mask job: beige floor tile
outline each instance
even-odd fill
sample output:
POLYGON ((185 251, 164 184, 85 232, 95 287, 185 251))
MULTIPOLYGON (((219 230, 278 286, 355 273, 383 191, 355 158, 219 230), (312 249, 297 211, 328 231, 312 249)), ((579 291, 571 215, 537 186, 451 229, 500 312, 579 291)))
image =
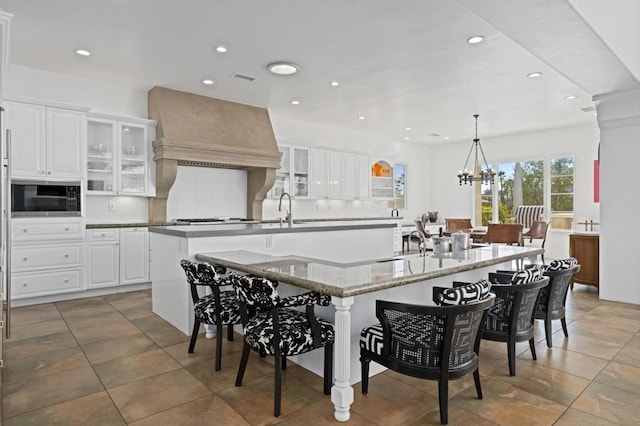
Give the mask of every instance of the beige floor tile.
POLYGON ((131 319, 131 322, 135 324, 139 329, 145 332, 156 329, 161 328, 166 328, 172 325, 165 320, 155 314, 153 315, 135 319, 131 319))
POLYGON ((539 365, 544 366, 583 378, 593 380, 604 368, 607 365, 608 361, 600 358, 556 347, 550 349, 546 347, 546 344, 536 344, 537 361, 533 361, 530 357, 523 357, 518 359, 519 363, 526 362, 534 362, 539 365))
POLYGON ((478 400, 475 394, 475 390, 470 388, 453 398, 449 404, 466 410, 478 416, 500 425, 551 425, 562 415, 566 407, 541 397, 522 390, 510 384, 496 379, 489 378, 483 381, 483 400, 478 400))
POLYGON ((105 299, 116 309, 120 311, 124 310, 143 307, 151 310, 152 302, 150 293, 138 292, 133 292, 131 293, 124 293, 113 295, 105 296, 105 299))
POLYGON ((73 335, 81 345, 85 345, 91 343, 115 338, 137 334, 141 331, 137 327, 128 321, 124 320, 120 321, 116 320, 110 322, 106 322, 100 326, 81 328, 77 330, 72 330, 73 335))
POLYGON ((4 424, 7 426, 71 426, 104 425, 114 426, 126 424, 106 392, 93 393, 94 394, 53 405, 40 409, 32 411, 7 419, 4 424))
POLYGON ((389 376, 384 374, 379 374, 371 378, 370 377, 368 395, 362 395, 360 384, 355 387, 355 400, 351 410, 368 420, 381 425, 406 424, 425 415, 438 407, 437 399, 389 376))
MULTIPOLYGON (((565 339, 556 346, 561 349, 566 349, 574 352, 578 352, 607 360, 611 360, 620 350, 625 345, 605 341, 596 337, 589 337, 570 333, 569 338, 565 339)), ((554 344, 554 350, 556 347, 554 344)))
POLYGON ((87 344, 82 346, 86 356, 92 364, 98 364, 107 361, 148 351, 158 349, 158 345, 141 332, 140 332, 135 334, 101 341, 87 344))
POLYGON ((5 362, 10 362, 13 360, 20 359, 28 355, 32 356, 58 350, 76 347, 79 346, 73 335, 67 330, 63 332, 19 340, 10 339, 3 342, 3 358, 5 362))
POLYGON ((181 343, 188 342, 191 337, 186 335, 179 330, 170 325, 165 326, 167 327, 158 328, 150 330, 144 333, 161 347, 172 346, 181 343))
POLYGON ((8 384, 3 382, 3 413, 5 417, 11 417, 29 411, 103 391, 104 388, 91 367, 82 367, 75 369, 40 377, 35 377, 24 381, 8 384))
POLYGON ((573 322, 570 327, 569 332, 571 337, 574 335, 589 337, 603 341, 613 343, 619 345, 625 345, 633 337, 637 330, 633 331, 610 326, 600 321, 594 321, 585 317, 582 318, 573 322))
POLYGON ((607 366, 593 381, 606 385, 612 386, 636 395, 640 402, 640 368, 614 362, 610 362, 607 366))
MULTIPOLYGON (((469 412, 455 405, 450 404, 448 408, 448 425, 461 425, 468 426, 466 425, 481 426, 493 426, 495 423, 469 412)), ((425 416, 410 424, 412 426, 439 425, 440 424, 440 413, 439 409, 435 409, 425 416)))
POLYGON ((60 302, 55 303, 63 318, 67 319, 79 316, 87 316, 114 311, 115 309, 101 297, 96 298, 82 299, 78 299, 70 301, 60 302))
MULTIPOLYGON (((165 351, 173 356, 179 362, 184 366, 186 366, 204 361, 209 361, 213 362, 215 356, 216 344, 216 339, 207 339, 204 333, 199 333, 193 353, 188 353, 189 341, 183 342, 173 345, 164 347, 165 351)), ((226 363, 226 355, 235 352, 242 351, 242 337, 236 333, 233 341, 229 342, 225 337, 223 338, 222 357, 223 366, 226 363)), ((238 366, 231 363, 233 369, 238 366)))
POLYGON ((207 396, 156 414, 129 424, 132 426, 176 426, 174 425, 187 426, 217 425, 224 426, 248 426, 249 424, 237 413, 221 399, 216 396, 207 396))
POLYGON ((128 319, 130 320, 142 318, 149 316, 155 315, 150 308, 143 306, 137 306, 135 307, 119 310, 120 313, 128 319))
POLYGON ((181 366, 174 359, 161 349, 154 350, 119 358, 109 361, 94 365, 94 369, 106 388, 108 389, 138 380, 179 369, 181 366))
POLYGON ((81 349, 76 346, 74 347, 28 356, 6 362, 2 372, 4 383, 11 383, 28 380, 33 378, 89 366, 89 363, 81 349))
MULTIPOLYGON (((417 378, 395 372, 391 370, 386 370, 383 374, 384 374, 398 381, 408 385, 422 392, 426 393, 430 396, 436 399, 438 398, 438 381, 434 380, 429 380, 417 378)), ((465 390, 470 386, 474 386, 473 378, 471 375, 463 378, 449 381, 449 399, 465 390)), ((481 377, 481 385, 483 379, 481 377)), ((370 391, 371 389, 371 383, 370 385, 370 391)))
POLYGON ((70 329, 73 331, 79 330, 85 328, 92 328, 101 327, 107 323, 120 322, 129 322, 122 314, 117 311, 109 311, 107 312, 103 312, 82 316, 77 316, 66 318, 65 321, 70 329))
POLYGON ((543 366, 535 361, 518 363, 516 376, 492 376, 493 379, 500 380, 527 392, 552 401, 564 406, 568 407, 591 382, 589 380, 543 366))
POLYGON ((553 426, 611 426, 616 424, 600 418, 583 412, 572 408, 569 408, 560 418, 553 426))
POLYGON ((207 388, 185 370, 180 369, 133 382, 107 390, 125 420, 130 423, 211 394, 207 388))
POLYGON ((640 367, 640 335, 637 334, 629 341, 625 347, 621 349, 619 353, 612 359, 616 362, 636 367, 640 367))
MULTIPOLYGON (((219 392, 218 396, 222 399, 247 421, 253 425, 262 425, 269 424, 275 421, 274 412, 274 386, 273 375, 243 381, 243 385, 239 387, 233 386, 219 392)), ((283 374, 281 404, 281 416, 286 416, 317 402, 322 399, 329 397, 306 385, 294 377, 283 374)))
POLYGON ((11 332, 11 341, 14 342, 20 340, 27 339, 61 333, 68 331, 66 323, 62 320, 51 320, 53 321, 40 322, 21 325, 13 325, 11 332))
POLYGON ((630 393, 616 387, 593 382, 572 405, 571 407, 614 423, 626 425, 637 424, 640 417, 640 399, 638 393, 630 393))
POLYGON ((63 319, 56 307, 52 302, 47 304, 43 304, 13 308, 12 311, 11 319, 14 326, 25 325, 33 323, 57 320, 63 319))
POLYGON ((320 400, 286 416, 274 420, 270 424, 297 426, 301 425, 312 426, 338 425, 361 426, 376 426, 376 424, 364 418, 358 414, 352 411, 348 423, 339 422, 335 419, 334 414, 335 408, 329 397, 325 397, 320 400))

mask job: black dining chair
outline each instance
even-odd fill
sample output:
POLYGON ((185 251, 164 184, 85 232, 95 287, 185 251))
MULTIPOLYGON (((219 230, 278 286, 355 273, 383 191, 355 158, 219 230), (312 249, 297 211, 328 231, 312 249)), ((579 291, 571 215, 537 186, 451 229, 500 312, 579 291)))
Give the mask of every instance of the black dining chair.
POLYGON ((183 258, 181 265, 185 272, 194 306, 194 324, 189 345, 188 352, 193 353, 201 324, 216 325, 216 350, 215 371, 219 371, 221 367, 223 332, 223 326, 227 325, 227 339, 233 342, 233 325, 241 323, 240 309, 237 297, 232 289, 224 290, 224 286, 231 286, 225 275, 226 269, 219 266, 215 267, 207 263, 197 263, 183 258), (207 295, 199 296, 198 287, 207 287, 212 292, 207 295))
POLYGON ((276 287, 278 283, 261 277, 247 276, 230 273, 229 276, 240 303, 244 336, 243 351, 235 385, 241 386, 251 349, 262 355, 274 355, 275 361, 274 416, 279 417, 281 409, 281 395, 282 369, 286 368, 286 357, 306 353, 324 346, 324 394, 329 395, 332 382, 333 368, 333 345, 335 336, 333 326, 330 322, 315 317, 314 305, 327 306, 332 302, 330 296, 313 291, 284 298, 279 297, 276 287), (292 309, 296 307, 306 307, 304 312, 292 309))
POLYGON ((494 304, 495 296, 489 293, 490 284, 483 279, 484 283, 474 283, 463 288, 440 290, 437 299, 443 306, 427 306, 376 300, 376 313, 379 323, 362 329, 360 343, 360 357, 362 377, 361 389, 363 394, 368 394, 369 378, 369 363, 373 361, 396 372, 418 378, 438 381, 440 419, 442 424, 448 424, 448 383, 450 379, 458 379, 472 374, 478 398, 483 399, 478 368, 478 359, 481 331, 489 308, 494 304))

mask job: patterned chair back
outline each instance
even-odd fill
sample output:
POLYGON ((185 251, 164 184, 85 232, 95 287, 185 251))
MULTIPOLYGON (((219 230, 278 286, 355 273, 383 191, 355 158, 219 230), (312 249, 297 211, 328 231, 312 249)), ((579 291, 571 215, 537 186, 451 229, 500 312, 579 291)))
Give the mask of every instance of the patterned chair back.
POLYGON ((549 311, 552 312, 560 312, 564 310, 565 302, 572 276, 580 270, 580 266, 575 258, 567 258, 569 259, 555 260, 548 265, 543 275, 550 277, 549 285, 541 290, 540 299, 538 303, 537 312, 541 313, 549 311))
POLYGON ((249 308, 260 310, 267 310, 279 305, 280 299, 277 290, 278 281, 271 281, 267 279, 250 275, 241 275, 230 272, 229 277, 238 298, 240 302, 244 304, 249 308))
POLYGON ((522 205, 517 207, 514 214, 515 222, 521 224, 526 228, 530 228, 534 221, 539 221, 544 212, 544 207, 540 205, 522 205))
MULTIPOLYGON (((197 288, 198 285, 206 285, 212 288, 215 286, 227 285, 226 279, 219 275, 215 268, 211 265, 207 263, 197 263, 183 258, 180 263, 185 273, 187 281, 191 288, 191 294, 194 305, 200 298, 197 288)), ((220 272, 224 273, 221 269, 220 272)))

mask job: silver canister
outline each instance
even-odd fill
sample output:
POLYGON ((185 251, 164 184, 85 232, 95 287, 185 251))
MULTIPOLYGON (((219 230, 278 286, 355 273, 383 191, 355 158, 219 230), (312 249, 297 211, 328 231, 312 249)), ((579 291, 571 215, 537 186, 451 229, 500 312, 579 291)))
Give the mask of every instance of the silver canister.
POLYGON ((451 251, 451 241, 450 237, 432 237, 433 243, 433 254, 443 254, 447 253, 451 251))
POLYGON ((452 234, 451 239, 452 237, 452 251, 455 253, 461 252, 470 248, 470 234, 460 231, 452 234))

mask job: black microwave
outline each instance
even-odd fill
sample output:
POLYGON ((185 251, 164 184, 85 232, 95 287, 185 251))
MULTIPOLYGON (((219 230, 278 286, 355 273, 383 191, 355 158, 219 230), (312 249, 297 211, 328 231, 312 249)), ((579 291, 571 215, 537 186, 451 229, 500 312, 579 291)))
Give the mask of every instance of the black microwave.
POLYGON ((81 216, 81 186, 79 182, 26 181, 13 180, 11 186, 11 205, 12 217, 41 217, 52 216, 56 217, 67 216, 81 216))

